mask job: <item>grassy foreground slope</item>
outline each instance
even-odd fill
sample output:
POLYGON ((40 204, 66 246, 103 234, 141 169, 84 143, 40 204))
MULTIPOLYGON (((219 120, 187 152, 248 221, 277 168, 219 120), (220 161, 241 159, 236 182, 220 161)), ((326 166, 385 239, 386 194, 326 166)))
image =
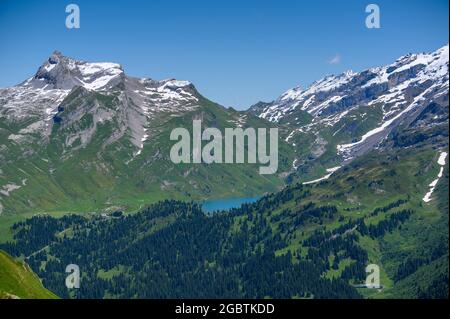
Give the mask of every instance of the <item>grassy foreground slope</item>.
POLYGON ((18 262, 5 252, 0 250, 0 299, 57 299, 57 296, 45 288, 43 286, 36 274, 33 273, 29 266, 24 263, 18 262))

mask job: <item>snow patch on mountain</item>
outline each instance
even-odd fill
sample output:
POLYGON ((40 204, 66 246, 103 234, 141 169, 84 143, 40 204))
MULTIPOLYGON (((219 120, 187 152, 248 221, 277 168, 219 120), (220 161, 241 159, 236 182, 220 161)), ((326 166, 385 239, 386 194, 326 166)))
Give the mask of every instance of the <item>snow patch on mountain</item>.
POLYGON ((430 189, 425 195, 423 198, 423 201, 427 203, 431 201, 432 200, 431 195, 432 195, 437 184, 439 180, 443 175, 444 168, 446 161, 447 153, 445 152, 441 152, 437 162, 441 167, 440 166, 440 170, 436 179, 432 181, 429 185, 430 189))
MULTIPOLYGON (((359 141, 354 143, 337 145, 338 154, 343 155, 348 158, 352 156, 350 154, 353 148, 363 143, 369 138, 384 131, 392 124, 397 120, 401 118, 404 114, 408 113, 416 107, 420 101, 424 100, 424 96, 435 88, 436 85, 433 85, 418 96, 414 98, 414 101, 406 108, 397 113, 395 116, 386 121, 381 123, 381 125, 369 131, 363 135, 359 141)), ((379 140, 381 141, 384 137, 379 140)))
POLYGON ((301 183, 304 185, 312 184, 317 183, 321 181, 325 180, 329 178, 338 170, 343 166, 337 166, 335 167, 334 167, 326 169, 327 173, 329 173, 322 177, 311 181, 301 183))
POLYGON ((3 194, 5 196, 10 196, 11 193, 16 190, 21 188, 21 186, 14 183, 10 183, 5 185, 0 189, 0 194, 3 194))

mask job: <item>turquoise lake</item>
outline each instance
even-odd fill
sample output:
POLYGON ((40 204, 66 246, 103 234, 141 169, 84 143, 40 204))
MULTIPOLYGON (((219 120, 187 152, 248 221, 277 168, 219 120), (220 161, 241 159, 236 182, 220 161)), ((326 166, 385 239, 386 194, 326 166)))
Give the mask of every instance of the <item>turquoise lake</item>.
POLYGON ((233 208, 239 208, 242 204, 247 203, 252 203, 257 201, 261 197, 243 197, 241 198, 232 198, 213 200, 209 200, 202 202, 202 206, 203 210, 207 213, 211 213, 216 211, 225 210, 229 210, 233 208))

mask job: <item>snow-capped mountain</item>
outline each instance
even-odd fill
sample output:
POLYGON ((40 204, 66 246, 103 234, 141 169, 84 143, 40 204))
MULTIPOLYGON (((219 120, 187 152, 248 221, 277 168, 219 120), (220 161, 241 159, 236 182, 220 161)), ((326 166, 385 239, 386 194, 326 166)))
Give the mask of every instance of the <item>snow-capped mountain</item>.
POLYGON ((35 75, 18 85, 0 90, 0 212, 54 209, 69 211, 82 205, 84 210, 103 208, 126 203, 134 205, 163 198, 203 199, 213 197, 253 195, 276 190, 284 184, 286 175, 290 180, 319 181, 333 174, 351 159, 377 146, 400 127, 416 129, 424 132, 431 127, 448 125, 448 45, 430 54, 409 54, 386 66, 367 70, 359 73, 347 72, 337 76, 329 76, 313 84, 306 90, 294 87, 272 103, 259 103, 246 112, 227 109, 204 98, 190 82, 171 79, 161 81, 128 76, 120 65, 115 63, 93 63, 74 60, 55 51, 38 69, 35 75), (205 126, 222 129, 233 126, 257 128, 275 126, 280 128, 279 167, 278 175, 261 177, 258 172, 258 165, 175 165, 170 160, 170 131, 176 127, 192 128, 192 120, 202 118, 205 126))
POLYGON ((162 198, 180 197, 201 199, 225 194, 250 195, 277 190, 283 183, 282 176, 261 177, 258 172, 258 167, 219 165, 212 167, 213 173, 203 165, 175 165, 170 160, 170 133, 176 127, 192 128, 192 120, 202 118, 205 126, 223 128, 233 126, 269 127, 274 125, 255 116, 222 107, 201 96, 191 82, 172 79, 156 80, 128 76, 120 65, 115 63, 95 63, 78 61, 55 51, 38 69, 35 75, 18 85, 0 90, 0 212, 16 210, 62 208, 69 209, 86 201, 89 208, 107 207, 124 202, 123 198, 134 205, 162 198))
POLYGON ((250 112, 270 121, 289 125, 292 129, 287 141, 295 145, 295 139, 304 134, 313 134, 324 143, 333 144, 337 152, 344 160, 348 160, 375 147, 382 141, 400 124, 409 125, 420 115, 423 110, 433 103, 439 106, 440 111, 435 114, 431 120, 432 124, 448 121, 449 59, 449 46, 447 45, 432 53, 412 54, 405 55, 390 65, 369 69, 358 73, 351 71, 338 75, 328 76, 314 83, 306 89, 297 87, 287 91, 270 104, 261 102, 250 108, 250 112), (345 130, 349 134, 342 134, 345 130))
MULTIPOLYGON (((48 136, 52 129, 56 115, 61 111, 61 103, 75 87, 79 87, 85 90, 110 95, 114 92, 120 92, 117 97, 123 101, 125 107, 130 108, 124 121, 124 125, 132 130, 134 144, 138 147, 142 146, 142 141, 145 137, 146 127, 155 113, 168 112, 174 113, 187 111, 195 108, 198 101, 198 94, 192 84, 187 81, 167 80, 159 81, 143 78, 139 79, 127 76, 120 65, 115 63, 91 63, 72 59, 64 56, 56 50, 39 68, 35 75, 19 85, 10 88, 0 89, 0 115, 16 122, 26 122, 27 126, 22 128, 16 135, 11 136, 12 139, 20 139, 25 135, 44 131, 48 136)), ((90 105, 89 110, 99 122, 111 119, 112 113, 101 110, 95 105, 90 105)))

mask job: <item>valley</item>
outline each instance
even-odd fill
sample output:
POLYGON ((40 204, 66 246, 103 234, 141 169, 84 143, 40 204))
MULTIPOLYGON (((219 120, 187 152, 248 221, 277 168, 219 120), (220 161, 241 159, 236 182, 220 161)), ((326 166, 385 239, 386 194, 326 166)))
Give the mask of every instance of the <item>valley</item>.
POLYGON ((448 44, 432 53, 406 54, 390 65, 323 78, 305 89, 291 89, 272 102, 260 102, 245 112, 223 107, 202 96, 190 82, 171 79, 161 81, 127 76, 119 64, 76 61, 55 51, 34 76, 17 86, 0 90, 0 248, 18 260, 24 260, 42 280, 44 286, 62 298, 405 298, 448 298, 448 137, 448 44), (224 131, 228 128, 261 128, 279 130, 277 174, 259 174, 259 164, 175 163, 170 160, 171 132, 177 128, 185 128, 190 136, 195 134, 192 122, 201 119, 202 125, 224 131), (65 267, 75 262, 82 270, 81 288, 74 291, 64 287, 65 267), (367 264, 377 264, 380 269, 382 289, 363 289, 367 264))
POLYGON ((169 298, 237 297, 310 298, 393 298, 437 297, 446 291, 432 291, 433 287, 439 287, 448 280, 448 203, 448 169, 442 178, 446 181, 436 185, 436 198, 429 203, 424 203, 422 198, 427 189, 427 183, 439 169, 437 162, 440 153, 426 143, 417 146, 416 152, 404 151, 364 155, 360 160, 352 162, 351 167, 335 172, 329 179, 310 185, 294 184, 277 193, 265 196, 256 202, 207 217, 196 204, 168 201, 149 206, 138 213, 117 218, 69 215, 56 219, 49 216, 34 217, 16 225, 13 230, 15 242, 0 247, 20 257, 23 253, 31 257, 27 260, 43 279, 46 286, 62 297, 76 297, 62 286, 65 263, 76 262, 84 271, 84 283, 76 294, 78 298, 106 298, 110 297, 169 298), (381 266, 381 290, 356 289, 351 286, 362 283, 365 276, 364 266, 370 262, 381 266), (429 268, 435 269, 427 276, 419 276, 429 268), (415 176, 408 174, 412 170, 422 173, 415 176), (282 268, 285 272, 283 276, 276 275, 282 268), (82 249, 86 254, 78 254, 82 249))

